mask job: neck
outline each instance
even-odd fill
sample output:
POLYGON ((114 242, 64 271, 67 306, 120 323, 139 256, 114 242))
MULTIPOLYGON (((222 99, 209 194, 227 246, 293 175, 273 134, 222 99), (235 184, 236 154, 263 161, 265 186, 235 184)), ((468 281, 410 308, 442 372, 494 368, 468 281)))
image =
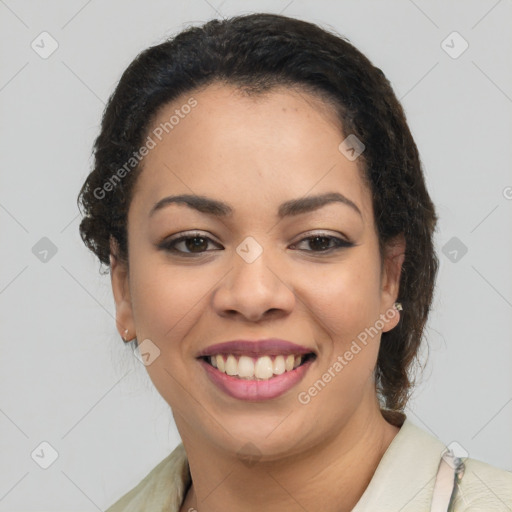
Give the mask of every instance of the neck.
POLYGON ((234 454, 225 455, 192 440, 183 438, 193 482, 179 512, 194 510, 201 512, 227 512, 243 510, 248 512, 264 510, 271 512, 315 510, 326 512, 348 512, 356 505, 369 483, 384 453, 400 429, 384 420, 378 407, 354 415, 350 422, 333 437, 324 439, 320 444, 295 456, 282 460, 252 464, 242 464, 234 454))

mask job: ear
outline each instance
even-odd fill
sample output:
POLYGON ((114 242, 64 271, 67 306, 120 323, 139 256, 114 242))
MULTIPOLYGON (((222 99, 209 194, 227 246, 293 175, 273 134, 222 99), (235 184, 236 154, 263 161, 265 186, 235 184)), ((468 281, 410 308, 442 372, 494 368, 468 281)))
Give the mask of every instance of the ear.
POLYGON ((404 235, 402 232, 386 243, 384 250, 384 258, 382 267, 381 286, 381 315, 384 315, 386 322, 382 332, 386 332, 392 329, 398 324, 400 317, 399 311, 394 308, 394 304, 397 300, 399 292, 400 281, 403 262, 404 262, 406 245, 404 235))
POLYGON ((117 244, 115 240, 111 238, 110 249, 110 267, 111 281, 116 310, 116 326, 119 333, 124 341, 129 341, 136 337, 135 329, 129 284, 129 275, 127 263, 121 260, 118 255, 119 253, 117 244))

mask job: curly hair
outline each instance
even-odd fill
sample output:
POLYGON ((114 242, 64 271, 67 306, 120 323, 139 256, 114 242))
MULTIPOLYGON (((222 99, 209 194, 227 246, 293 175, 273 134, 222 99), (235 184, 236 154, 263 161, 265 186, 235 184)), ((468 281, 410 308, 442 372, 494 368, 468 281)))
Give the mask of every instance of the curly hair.
POLYGON ((108 268, 111 239, 117 243, 120 258, 128 262, 127 245, 127 215, 133 190, 141 165, 133 160, 134 151, 142 145, 152 121, 162 107, 179 97, 214 83, 231 84, 250 94, 258 94, 278 86, 298 87, 313 93, 332 104, 346 134, 354 134, 366 145, 359 166, 371 193, 381 256, 386 243, 396 235, 403 234, 406 242, 406 251, 401 273, 398 299, 404 306, 399 324, 393 329, 382 334, 375 374, 376 389, 381 405, 392 412, 404 410, 413 385, 412 365, 417 361, 424 328, 430 310, 439 262, 434 249, 433 236, 437 221, 435 209, 427 190, 418 151, 406 121, 403 109, 383 72, 347 40, 312 23, 279 15, 259 13, 222 20, 212 20, 199 27, 190 27, 173 37, 140 53, 124 72, 104 111, 100 132, 94 144, 94 166, 80 190, 78 202, 83 214, 79 230, 83 241, 108 268), (133 167, 119 181, 119 170, 130 161, 133 167))

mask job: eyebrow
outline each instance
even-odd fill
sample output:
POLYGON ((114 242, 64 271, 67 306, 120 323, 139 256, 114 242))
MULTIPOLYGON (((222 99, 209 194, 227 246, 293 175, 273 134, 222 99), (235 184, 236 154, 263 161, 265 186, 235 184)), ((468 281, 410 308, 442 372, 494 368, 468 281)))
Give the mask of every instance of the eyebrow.
MULTIPOLYGON (((297 215, 314 211, 330 203, 337 202, 348 206, 355 211, 362 217, 362 213, 356 204, 342 194, 337 192, 331 192, 323 194, 295 199, 284 202, 279 206, 278 213, 279 218, 297 215)), ((183 204, 202 213, 218 217, 224 217, 233 213, 233 209, 227 204, 217 200, 203 196, 188 194, 164 197, 154 205, 149 214, 150 217, 159 210, 171 204, 183 204)))

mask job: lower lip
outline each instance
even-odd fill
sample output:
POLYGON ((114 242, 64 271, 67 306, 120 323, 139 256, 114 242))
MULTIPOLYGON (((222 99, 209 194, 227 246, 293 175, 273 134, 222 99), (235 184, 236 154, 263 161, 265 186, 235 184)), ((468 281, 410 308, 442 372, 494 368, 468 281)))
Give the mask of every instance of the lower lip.
POLYGON ((312 359, 307 360, 305 363, 293 370, 271 378, 267 380, 246 380, 230 376, 218 370, 204 360, 200 359, 199 362, 203 365, 210 380, 215 384, 223 391, 230 396, 237 399, 249 401, 263 401, 273 399, 282 395, 288 391, 301 381, 311 365, 312 359))

